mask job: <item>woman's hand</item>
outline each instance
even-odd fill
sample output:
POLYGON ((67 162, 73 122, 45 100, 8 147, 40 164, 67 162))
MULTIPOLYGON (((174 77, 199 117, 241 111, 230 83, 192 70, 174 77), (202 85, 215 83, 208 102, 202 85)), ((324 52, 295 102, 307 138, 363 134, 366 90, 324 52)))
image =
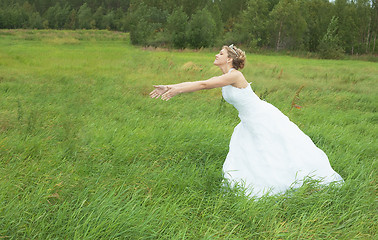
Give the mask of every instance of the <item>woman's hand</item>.
POLYGON ((173 85, 168 86, 166 85, 154 85, 155 89, 150 93, 150 97, 153 98, 157 98, 161 97, 161 99, 166 101, 175 96, 179 94, 179 88, 173 85))
POLYGON ((153 98, 158 98, 168 91, 169 89, 169 87, 165 85, 154 85, 155 89, 150 93, 150 97, 153 98))
POLYGON ((167 101, 171 98, 179 94, 180 93, 179 89, 180 88, 173 85, 169 87, 168 91, 167 91, 162 95, 161 99, 167 101))

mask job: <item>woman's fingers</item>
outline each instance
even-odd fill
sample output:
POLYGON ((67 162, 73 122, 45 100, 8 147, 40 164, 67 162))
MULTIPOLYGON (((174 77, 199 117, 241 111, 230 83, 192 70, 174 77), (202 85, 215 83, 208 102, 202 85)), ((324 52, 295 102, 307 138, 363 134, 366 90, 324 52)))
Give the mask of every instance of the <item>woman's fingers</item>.
POLYGON ((172 92, 170 91, 168 91, 162 95, 161 99, 167 101, 174 96, 172 92))
POLYGON ((168 89, 167 88, 165 85, 153 85, 153 86, 155 89, 150 93, 150 97, 153 98, 158 98, 163 95, 163 94, 167 92, 168 89))
POLYGON ((155 97, 159 97, 162 93, 163 92, 159 91, 159 89, 157 89, 153 90, 150 94, 150 95, 153 99, 155 97))
POLYGON ((173 92, 172 92, 163 85, 154 85, 155 89, 150 93, 150 97, 153 98, 157 98, 161 97, 161 99, 167 101, 174 96, 173 92))
POLYGON ((167 102, 168 98, 169 100, 168 93, 164 93, 166 94, 163 94, 161 98, 162 100, 166 100, 167 102))
POLYGON ((153 98, 157 97, 158 95, 155 90, 150 93, 150 97, 153 98))

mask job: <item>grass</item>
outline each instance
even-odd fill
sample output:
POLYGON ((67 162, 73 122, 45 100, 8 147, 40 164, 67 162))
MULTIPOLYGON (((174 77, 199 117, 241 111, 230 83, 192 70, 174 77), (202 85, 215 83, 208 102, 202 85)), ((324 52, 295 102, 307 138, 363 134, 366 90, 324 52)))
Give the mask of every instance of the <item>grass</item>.
POLYGON ((326 152, 334 169, 346 180, 342 187, 321 187, 312 182, 293 192, 256 201, 248 199, 237 191, 223 191, 221 187, 223 162, 228 151, 228 145, 233 129, 239 121, 235 109, 222 101, 220 89, 181 95, 167 102, 149 99, 148 94, 154 85, 200 80, 219 74, 219 70, 212 65, 216 52, 165 51, 153 51, 131 46, 128 34, 103 31, 64 31, 0 30, 0 238, 5 239, 257 239, 373 239, 377 237, 377 205, 376 201, 377 181, 377 88, 378 72, 377 63, 352 60, 335 61, 279 56, 247 55, 248 61, 243 72, 257 94, 279 108, 326 152), (293 102, 302 108, 292 108, 293 102))

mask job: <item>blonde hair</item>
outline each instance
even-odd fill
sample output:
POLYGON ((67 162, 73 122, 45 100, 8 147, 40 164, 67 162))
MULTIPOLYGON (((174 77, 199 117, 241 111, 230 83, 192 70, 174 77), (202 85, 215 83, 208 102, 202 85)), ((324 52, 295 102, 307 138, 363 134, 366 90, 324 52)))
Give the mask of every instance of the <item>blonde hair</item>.
POLYGON ((246 57, 245 52, 238 48, 237 48, 232 44, 229 46, 223 46, 223 49, 226 49, 228 54, 228 58, 232 58, 232 65, 236 70, 244 68, 246 57))

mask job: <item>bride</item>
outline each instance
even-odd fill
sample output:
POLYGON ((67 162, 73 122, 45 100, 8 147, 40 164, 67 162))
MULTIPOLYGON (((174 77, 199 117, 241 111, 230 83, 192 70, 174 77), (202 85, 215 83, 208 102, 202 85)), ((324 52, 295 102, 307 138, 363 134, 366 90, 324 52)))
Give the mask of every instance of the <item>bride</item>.
POLYGON ((260 197, 264 195, 281 193, 291 188, 300 187, 306 178, 314 179, 326 184, 333 182, 343 181, 339 174, 333 170, 326 155, 321 149, 317 148, 310 138, 305 134, 281 112, 274 106, 262 100, 255 94, 239 69, 243 69, 246 57, 244 51, 231 45, 222 48, 215 58, 214 64, 221 69, 223 75, 211 78, 207 80, 191 82, 186 82, 170 85, 154 85, 155 89, 150 94, 151 98, 160 98, 167 101, 178 94, 221 87, 224 99, 238 110, 241 122, 236 126, 232 135, 227 156, 223 166, 224 179, 233 187, 237 185, 244 187, 248 196, 260 197))

